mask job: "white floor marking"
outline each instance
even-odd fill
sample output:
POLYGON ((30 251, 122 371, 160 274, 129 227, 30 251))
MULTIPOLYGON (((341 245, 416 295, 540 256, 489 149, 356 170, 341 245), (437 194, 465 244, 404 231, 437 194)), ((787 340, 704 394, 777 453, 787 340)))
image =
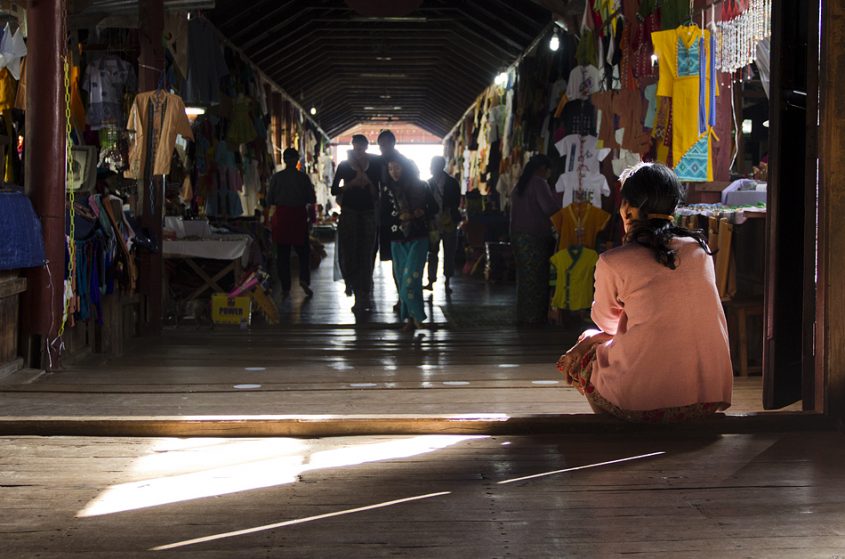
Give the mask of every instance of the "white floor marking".
POLYGON ((507 484, 532 479, 568 472, 599 467, 609 465, 657 456, 665 454, 667 453, 663 451, 609 461, 599 463, 580 466, 564 469, 547 472, 498 482, 498 484, 507 484))
POLYGON ((152 551, 161 551, 238 536, 269 530, 302 523, 366 511, 424 499, 447 495, 452 491, 445 491, 390 501, 357 508, 318 515, 250 528, 183 541, 151 548, 152 551))

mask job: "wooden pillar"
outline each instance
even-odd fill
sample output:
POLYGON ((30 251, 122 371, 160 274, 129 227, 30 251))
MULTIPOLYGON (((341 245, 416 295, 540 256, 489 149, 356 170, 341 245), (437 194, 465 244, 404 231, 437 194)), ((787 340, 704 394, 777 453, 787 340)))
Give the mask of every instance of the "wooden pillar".
POLYGON ((819 75, 820 104, 819 155, 819 205, 818 318, 816 326, 817 364, 827 382, 825 411, 838 422, 840 429, 845 428, 845 315, 842 311, 845 307, 845 254, 845 190, 845 95, 841 94, 845 86, 845 5, 841 2, 822 2, 820 67, 824 70, 819 75))
MULTIPOLYGON (((162 329, 163 295, 163 261, 161 252, 162 246, 164 188, 161 177, 143 177, 142 200, 141 226, 149 232, 160 249, 155 253, 143 252, 140 257, 139 289, 146 299, 145 324, 141 334, 159 335, 162 329), (153 194, 151 204, 149 198, 151 189, 153 194), (147 186, 152 179, 152 189, 147 186)), ((139 91, 147 91, 156 89, 162 77, 165 63, 163 41, 164 13, 163 0, 140 0, 139 5, 140 27, 139 39, 140 43, 139 70, 139 91)))
POLYGON ((27 143, 25 166, 25 188, 41 221, 45 245, 46 267, 30 270, 27 275, 28 289, 22 299, 23 330, 31 345, 28 354, 30 366, 55 370, 60 368, 58 344, 48 344, 56 339, 63 312, 63 284, 65 265, 65 223, 66 127, 62 54, 64 43, 64 8, 62 0, 30 0, 27 7, 27 22, 29 33, 27 42, 28 54, 26 68, 27 83, 26 96, 27 108, 26 115, 27 143))

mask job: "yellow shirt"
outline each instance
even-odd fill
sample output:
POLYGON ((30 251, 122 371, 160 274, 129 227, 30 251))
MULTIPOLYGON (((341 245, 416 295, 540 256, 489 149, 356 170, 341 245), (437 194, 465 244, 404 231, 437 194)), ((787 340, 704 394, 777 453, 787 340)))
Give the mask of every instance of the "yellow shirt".
POLYGON ((704 38, 705 62, 705 119, 709 119, 710 57, 710 32, 694 25, 652 33, 652 40, 659 64, 659 78, 657 88, 657 96, 672 97, 672 162, 679 179, 686 181, 713 181, 713 173, 711 153, 711 128, 706 123, 704 134, 699 131, 699 100, 701 81, 700 66, 701 39, 704 38))
POLYGON ((563 251, 571 246, 582 245, 589 247, 595 247, 598 233, 604 229, 610 218, 610 214, 588 203, 574 203, 563 208, 551 216, 551 221, 559 234, 558 251, 563 251))
POLYGON ((593 279, 595 267, 598 260, 598 254, 592 249, 580 247, 558 251, 549 259, 556 269, 556 282, 554 295, 552 301, 552 307, 567 310, 579 310, 591 308, 593 299, 594 283, 593 279))
POLYGON ((176 141, 176 136, 180 135, 189 140, 193 140, 191 125, 186 115, 184 103, 180 97, 163 91, 150 91, 138 93, 131 109, 127 126, 127 130, 135 133, 135 138, 129 148, 129 168, 125 173, 125 177, 138 179, 149 178, 144 176, 145 164, 148 156, 146 143, 149 135, 153 136, 152 175, 164 175, 169 173, 172 156, 176 141), (148 129, 148 114, 153 110, 152 121, 153 130, 148 129))

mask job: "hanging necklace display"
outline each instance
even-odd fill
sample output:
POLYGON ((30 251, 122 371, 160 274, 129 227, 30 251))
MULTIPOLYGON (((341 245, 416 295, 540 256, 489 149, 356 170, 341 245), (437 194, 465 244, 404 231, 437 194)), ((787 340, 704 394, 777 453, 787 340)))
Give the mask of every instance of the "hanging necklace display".
POLYGON ((733 73, 749 65, 756 60, 756 47, 760 41, 771 36, 771 8, 772 0, 746 0, 743 6, 739 0, 725 0, 723 6, 722 21, 717 23, 716 27, 718 47, 716 55, 718 69, 723 72, 733 73))

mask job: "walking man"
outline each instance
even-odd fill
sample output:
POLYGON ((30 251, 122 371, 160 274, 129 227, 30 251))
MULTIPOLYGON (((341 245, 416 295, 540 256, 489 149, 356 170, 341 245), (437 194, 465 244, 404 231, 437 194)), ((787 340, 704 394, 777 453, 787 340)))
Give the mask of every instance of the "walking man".
POLYGON ((266 204, 269 208, 273 241, 277 249, 277 268, 284 298, 289 296, 291 288, 290 253, 292 248, 296 252, 299 262, 299 284, 308 299, 314 294, 310 286, 310 247, 308 230, 309 222, 308 206, 316 203, 316 196, 314 188, 307 174, 296 169, 299 158, 298 150, 289 147, 283 153, 283 160, 286 165, 285 169, 273 175, 267 192, 266 204))
POLYGON ((365 312, 371 309, 370 293, 373 273, 373 256, 375 248, 377 233, 376 211, 378 198, 379 166, 366 153, 369 142, 364 135, 355 135, 352 139, 353 149, 348 152, 348 160, 339 163, 330 191, 338 200, 341 206, 341 211, 338 227, 337 247, 341 272, 348 288, 351 288, 355 298, 353 312, 365 312))
POLYGON ((457 227, 461 219, 459 208, 460 202, 460 187, 458 181, 445 171, 446 161, 443 156, 436 156, 432 159, 430 168, 432 175, 429 184, 439 210, 435 217, 430 236, 430 249, 428 255, 428 282, 424 289, 431 290, 437 278, 438 256, 442 240, 444 262, 443 267, 445 279, 445 290, 447 294, 452 292, 450 285, 450 278, 454 275, 457 240, 457 227))

